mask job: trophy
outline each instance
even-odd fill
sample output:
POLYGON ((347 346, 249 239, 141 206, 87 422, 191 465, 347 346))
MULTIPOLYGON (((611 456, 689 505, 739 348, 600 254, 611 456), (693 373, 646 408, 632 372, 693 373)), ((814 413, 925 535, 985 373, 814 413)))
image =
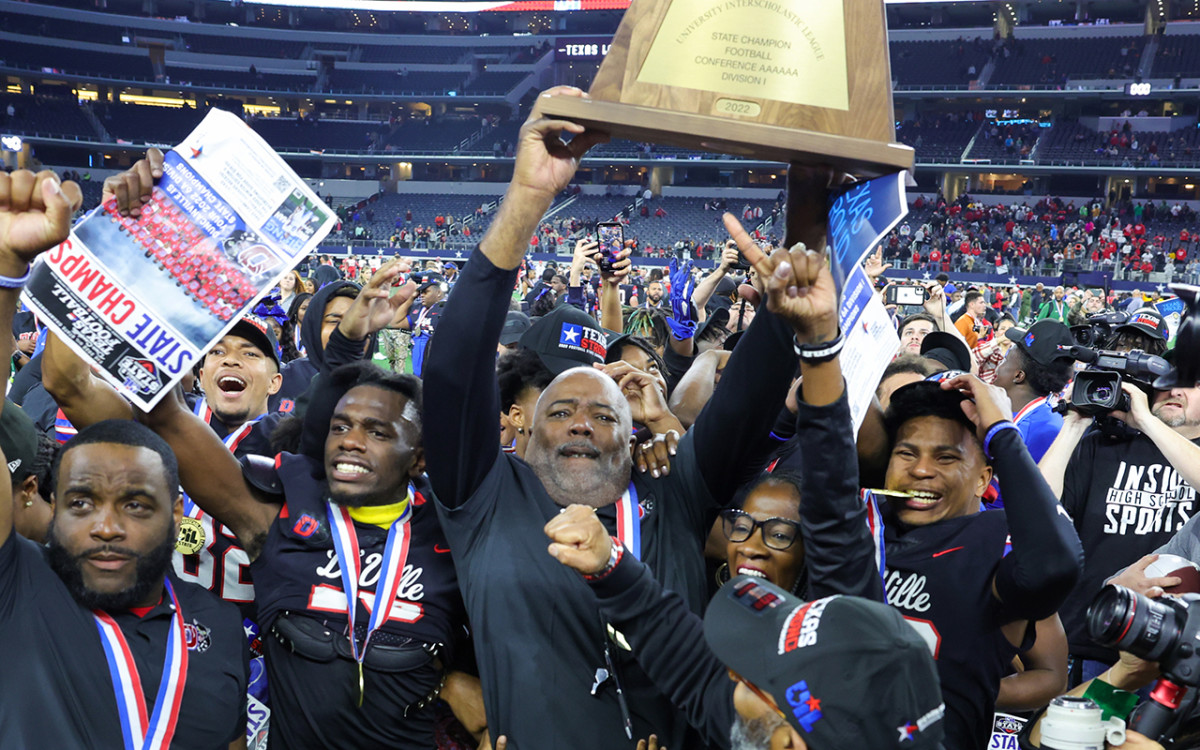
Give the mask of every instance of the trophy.
POLYGON ((542 103, 544 114, 574 121, 619 138, 721 152, 751 158, 802 164, 829 164, 864 180, 913 168, 913 149, 894 142, 894 120, 883 0, 632 0, 590 89, 590 100, 557 95, 542 103))

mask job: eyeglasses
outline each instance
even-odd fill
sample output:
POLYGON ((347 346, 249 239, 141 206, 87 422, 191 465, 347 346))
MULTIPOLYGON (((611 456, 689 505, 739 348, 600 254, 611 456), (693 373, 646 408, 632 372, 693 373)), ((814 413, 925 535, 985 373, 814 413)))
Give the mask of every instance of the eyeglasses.
POLYGON ((789 549, 799 537, 799 523, 791 520, 776 517, 761 521, 755 519, 749 514, 739 509, 726 509, 720 513, 724 533, 729 541, 739 543, 747 541, 753 534, 755 530, 761 527, 763 540, 769 548, 781 551, 789 549))

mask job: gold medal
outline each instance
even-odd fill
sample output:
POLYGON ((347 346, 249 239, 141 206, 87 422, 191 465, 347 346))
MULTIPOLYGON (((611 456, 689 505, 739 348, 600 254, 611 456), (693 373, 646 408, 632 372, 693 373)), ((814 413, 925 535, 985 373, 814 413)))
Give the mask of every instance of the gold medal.
POLYGON ((175 547, 177 551, 183 554, 197 554, 205 547, 206 537, 202 523, 196 519, 189 517, 184 517, 181 522, 175 547))

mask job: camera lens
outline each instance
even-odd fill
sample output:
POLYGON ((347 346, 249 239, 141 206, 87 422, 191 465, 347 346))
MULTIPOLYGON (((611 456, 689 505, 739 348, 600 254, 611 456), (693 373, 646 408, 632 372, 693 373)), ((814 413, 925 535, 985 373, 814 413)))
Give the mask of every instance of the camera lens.
POLYGON ((1109 386, 1103 385, 1099 385, 1090 391, 1088 395, 1095 402, 1102 403, 1106 403, 1112 399, 1113 395, 1113 391, 1109 386))
POLYGON ((1087 611, 1087 626, 1091 638, 1100 645, 1127 651, 1145 660, 1156 661, 1173 649, 1179 638, 1186 614, 1181 614, 1170 600, 1152 600, 1121 586, 1107 585, 1094 598, 1087 611))

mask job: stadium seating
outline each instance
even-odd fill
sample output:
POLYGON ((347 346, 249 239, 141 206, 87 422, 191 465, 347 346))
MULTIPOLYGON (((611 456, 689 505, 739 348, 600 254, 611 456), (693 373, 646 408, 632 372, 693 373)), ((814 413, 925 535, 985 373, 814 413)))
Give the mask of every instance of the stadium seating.
POLYGON ((936 86, 953 87, 965 87, 969 80, 978 76, 987 62, 990 54, 990 42, 986 40, 960 40, 949 41, 889 42, 892 78, 899 88, 936 86), (971 65, 975 67, 975 76, 968 74, 971 65))
POLYGON ((363 45, 360 61, 366 63, 404 63, 437 64, 453 64, 461 61, 470 50, 462 47, 441 46, 430 44, 428 45, 363 45))
POLYGON ((1059 85, 1070 79, 1094 79, 1130 77, 1136 73, 1143 41, 1137 37, 1076 37, 1070 38, 1009 40, 1005 45, 1008 53, 996 55, 996 67, 991 79, 991 84, 1008 84, 1059 85), (1125 55, 1120 54, 1122 49, 1127 50, 1125 55))
POLYGON ((113 47, 111 53, 100 54, 94 51, 65 47, 6 41, 0 44, 0 66, 33 70, 54 69, 64 73, 102 78, 136 81, 154 80, 154 73, 147 51, 142 49, 131 52, 125 47, 113 47))
POLYGON ((331 92, 378 94, 433 94, 444 95, 451 91, 461 91, 465 83, 466 73, 456 72, 410 72, 378 70, 355 70, 336 68, 331 71, 325 90, 331 92))
POLYGON ((923 162, 946 163, 957 163, 979 126, 975 121, 962 116, 956 116, 922 118, 902 123, 897 129, 897 141, 915 148, 917 160, 923 162))
POLYGON ((974 139, 966 158, 971 159, 985 159, 994 164, 1017 164, 1023 159, 1030 158, 1041 134, 1041 129, 1035 124, 1028 124, 1001 126, 995 126, 989 123, 984 125, 974 139))
POLYGON ((281 91, 311 91, 317 83, 316 74, 289 74, 267 73, 259 71, 252 73, 247 70, 224 70, 175 66, 166 68, 166 81, 174 84, 218 87, 231 87, 258 90, 281 91))
POLYGON ((192 52, 242 56, 251 55, 255 57, 293 59, 300 59, 308 43, 301 41, 290 41, 260 38, 250 39, 239 36, 222 36, 191 34, 182 36, 185 45, 185 49, 192 52))
POLYGON ((103 125, 113 137, 134 143, 174 144, 183 140, 203 118, 207 111, 188 108, 171 108, 124 103, 98 104, 96 110, 103 125))
POLYGON ((1200 36, 1189 35, 1185 36, 1165 36, 1160 39, 1158 52, 1155 58, 1152 70, 1152 77, 1172 77, 1176 76, 1191 77, 1200 76, 1200 36))
POLYGON ((5 133, 93 139, 98 135, 76 100, 55 97, 0 93, 0 127, 5 133), (14 117, 8 118, 5 112, 10 104, 15 108, 14 117))

